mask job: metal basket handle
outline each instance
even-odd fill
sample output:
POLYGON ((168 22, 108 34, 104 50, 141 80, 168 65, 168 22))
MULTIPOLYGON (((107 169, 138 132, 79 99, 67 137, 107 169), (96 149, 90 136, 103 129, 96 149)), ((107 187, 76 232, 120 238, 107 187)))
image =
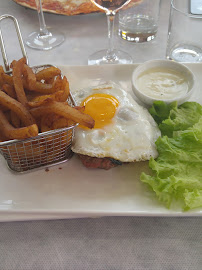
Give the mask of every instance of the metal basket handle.
MULTIPOLYGON (((26 63, 28 64, 28 59, 24 45, 20 29, 17 19, 14 16, 7 14, 0 16, 0 22, 4 19, 11 19, 14 23, 17 34, 17 35, 20 45, 23 57, 27 58, 26 59, 26 63)), ((0 45, 3 59, 5 68, 6 73, 11 71, 7 56, 3 39, 3 36, 0 28, 0 45)))

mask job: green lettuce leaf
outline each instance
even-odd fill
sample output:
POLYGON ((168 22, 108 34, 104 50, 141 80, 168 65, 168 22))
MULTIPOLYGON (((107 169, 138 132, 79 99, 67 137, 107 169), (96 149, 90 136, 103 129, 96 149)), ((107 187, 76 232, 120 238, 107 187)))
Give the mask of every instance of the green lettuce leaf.
POLYGON ((153 105, 151 109, 149 110, 154 119, 157 123, 162 133, 162 135, 167 135, 168 137, 172 137, 173 135, 173 131, 177 131, 184 130, 191 127, 196 123, 198 122, 202 114, 202 107, 199 103, 193 102, 186 102, 181 105, 178 108, 176 102, 174 102, 168 105, 161 101, 156 101, 153 105))
POLYGON ((200 104, 193 102, 187 102, 178 107, 178 108, 172 105, 160 104, 162 102, 154 103, 153 109, 149 111, 153 114, 154 112, 160 114, 162 108, 164 114, 166 114, 165 106, 169 112, 166 117, 158 117, 158 124, 164 136, 158 138, 156 145, 159 155, 155 161, 152 157, 149 162, 149 166, 152 170, 152 175, 141 174, 140 180, 149 185, 156 194, 159 200, 165 204, 169 208, 173 200, 177 200, 182 202, 184 210, 188 210, 197 207, 202 206, 202 107, 200 104))
POLYGON ((162 121, 168 118, 172 109, 176 109, 177 107, 177 102, 174 102, 170 104, 167 104, 161 101, 155 101, 153 105, 149 110, 150 113, 158 125, 162 123, 162 121))

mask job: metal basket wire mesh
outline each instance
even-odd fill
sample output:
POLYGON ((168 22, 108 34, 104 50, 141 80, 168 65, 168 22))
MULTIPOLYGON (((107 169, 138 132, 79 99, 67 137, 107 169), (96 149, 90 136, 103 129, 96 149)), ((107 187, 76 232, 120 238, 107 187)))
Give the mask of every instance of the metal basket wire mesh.
POLYGON ((41 167, 49 165, 58 164, 69 159, 72 156, 71 147, 72 138, 74 130, 74 126, 60 130, 56 130, 39 134, 38 136, 30 139, 22 140, 13 140, 5 142, 0 143, 0 151, 6 160, 8 165, 11 170, 18 172, 23 172, 41 167))
MULTIPOLYGON (((21 140, 12 140, 8 141, 0 142, 0 152, 3 156, 7 162, 8 166, 12 171, 17 172, 24 172, 47 166, 54 165, 61 163, 67 160, 72 157, 71 145, 75 127, 77 125, 73 125, 66 128, 41 133, 37 136, 32 138, 21 140)), ((13 16, 9 15, 0 16, 0 20, 8 18, 14 21, 23 56, 25 57, 28 63, 26 53, 20 32, 19 26, 17 20, 13 16)), ((9 64, 7 58, 2 35, 0 30, 0 42, 6 73, 10 75, 12 72, 9 64)), ((45 68, 52 66, 53 65, 42 65, 38 66, 32 67, 32 69, 35 73, 45 68)), ((70 93, 68 100, 69 105, 75 106, 75 102, 72 97, 70 93)))

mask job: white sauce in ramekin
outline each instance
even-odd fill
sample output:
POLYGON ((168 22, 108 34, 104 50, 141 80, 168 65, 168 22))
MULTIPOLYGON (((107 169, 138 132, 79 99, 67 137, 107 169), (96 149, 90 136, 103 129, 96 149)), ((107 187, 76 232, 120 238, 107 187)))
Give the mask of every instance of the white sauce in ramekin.
POLYGON ((189 82, 185 75, 181 72, 171 69, 162 67, 160 68, 152 68, 143 72, 137 77, 136 82, 138 88, 142 93, 155 99, 161 100, 170 99, 176 98, 187 93, 189 90, 189 82))

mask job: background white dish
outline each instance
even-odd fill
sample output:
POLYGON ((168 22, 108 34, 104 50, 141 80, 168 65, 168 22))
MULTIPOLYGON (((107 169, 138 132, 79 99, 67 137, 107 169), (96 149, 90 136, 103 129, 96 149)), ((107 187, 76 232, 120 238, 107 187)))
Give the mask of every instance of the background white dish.
MULTIPOLYGON (((14 174, 7 168, 6 163, 2 157, 0 159, 0 221, 23 220, 50 219, 56 219, 80 217, 121 216, 197 216, 202 215, 202 209, 197 209, 183 213, 175 204, 170 210, 166 208, 158 202, 155 196, 139 179, 140 173, 148 170, 148 162, 143 162, 123 165, 107 171, 101 170, 91 170, 84 167, 75 155, 70 161, 57 166, 50 167, 48 172, 43 169, 34 172, 23 174, 14 174)), ((131 87, 131 76, 133 71, 138 65, 110 65, 108 66, 60 66, 64 75, 66 75, 69 80, 72 93, 76 89, 98 84, 101 81, 106 81, 111 80, 119 84, 133 95, 131 87)), ((202 79, 201 75, 202 69, 202 64, 186 64, 194 73, 196 77, 196 88, 190 100, 202 103, 202 79)))

